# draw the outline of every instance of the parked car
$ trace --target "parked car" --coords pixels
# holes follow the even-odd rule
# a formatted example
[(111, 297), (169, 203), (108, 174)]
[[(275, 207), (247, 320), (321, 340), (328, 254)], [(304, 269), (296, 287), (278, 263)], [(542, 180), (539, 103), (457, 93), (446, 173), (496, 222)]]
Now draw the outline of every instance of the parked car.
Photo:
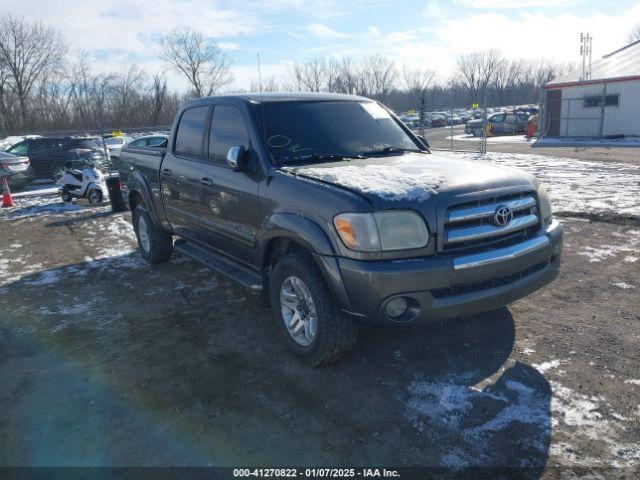
[(436, 116), (431, 121), (431, 127), (434, 128), (443, 127), (447, 126), (447, 121), (444, 117)]
[(132, 220), (141, 253), (150, 263), (169, 261), (174, 250), (210, 267), (263, 294), (271, 306), (274, 321), (291, 351), (316, 366), (334, 360), (355, 342), (358, 324), (405, 325), (473, 314), (506, 305), (542, 287), (557, 276), (561, 256), (562, 228), (553, 218), (548, 196), (538, 180), (529, 174), (487, 163), (435, 155), (398, 119), (378, 103), (362, 97), (333, 94), (275, 94), (265, 93), (203, 98), (187, 102), (177, 113), (166, 149), (124, 147), (121, 153), (120, 179), (123, 199), (133, 212)]
[(55, 180), (68, 168), (80, 168), (88, 162), (95, 164), (97, 168), (104, 170), (107, 166), (107, 156), (97, 139), (91, 138), (57, 137), (41, 137), (25, 139), (7, 150), (8, 153), (29, 158), (30, 164), (27, 175), (30, 181), (37, 179), (48, 179)]
[(14, 145), (28, 138), (39, 138), (41, 135), (28, 135), (24, 136), (9, 136), (0, 141), (0, 151), (5, 151), (10, 148)]
[(131, 138), (126, 136), (114, 136), (109, 138), (105, 138), (104, 142), (107, 148), (108, 152), (110, 158), (115, 158), (119, 157), (120, 151), (123, 146), (131, 141)]
[(18, 156), (5, 152), (0, 152), (0, 179), (7, 178), (9, 186), (16, 186), (21, 187), (28, 183), (28, 178), (27, 171), (29, 167), (30, 161), (26, 156)]
[[(168, 135), (162, 134), (153, 134), (151, 135), (137, 136), (126, 144), (123, 148), (127, 147), (132, 149), (137, 148), (163, 149), (167, 147)], [(116, 157), (111, 156), (110, 171), (117, 172), (119, 167), (119, 155)]]
[[(504, 135), (525, 134), (529, 116), (525, 113), (519, 112), (514, 113), (494, 113), (487, 118), (487, 127), (491, 135)], [(475, 136), (482, 136), (483, 123), (482, 119), (468, 121), (465, 127), (465, 133)]]
[(131, 141), (126, 145), (129, 147), (141, 147), (162, 148), (166, 148), (168, 140), (168, 135), (160, 134), (152, 134), (154, 135), (149, 135), (137, 137), (135, 140)]

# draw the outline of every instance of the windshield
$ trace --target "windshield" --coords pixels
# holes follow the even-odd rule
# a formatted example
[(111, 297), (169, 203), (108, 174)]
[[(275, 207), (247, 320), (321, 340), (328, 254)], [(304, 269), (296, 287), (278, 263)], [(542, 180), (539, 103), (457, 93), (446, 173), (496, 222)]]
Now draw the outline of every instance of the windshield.
[(258, 119), (264, 126), (266, 147), (272, 158), (277, 163), (285, 164), (308, 159), (321, 161), (328, 157), (339, 159), (340, 157), (351, 158), (378, 152), (390, 152), (394, 150), (418, 150), (419, 148), (383, 107), (373, 102), (341, 101), (292, 101), (262, 104), (263, 119), (258, 109)]

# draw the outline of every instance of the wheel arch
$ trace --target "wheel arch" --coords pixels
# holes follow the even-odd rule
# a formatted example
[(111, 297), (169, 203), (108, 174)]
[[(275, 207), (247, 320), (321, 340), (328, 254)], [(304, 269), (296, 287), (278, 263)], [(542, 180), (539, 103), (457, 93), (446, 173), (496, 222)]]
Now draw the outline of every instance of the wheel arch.
[(297, 249), (307, 250), (312, 256), (328, 286), (335, 300), (341, 308), (349, 309), (350, 305), (340, 272), (337, 254), (328, 236), (318, 224), (307, 218), (295, 213), (276, 213), (266, 223), (260, 245), (260, 259), (266, 294), (268, 290), (270, 270), (280, 256)]

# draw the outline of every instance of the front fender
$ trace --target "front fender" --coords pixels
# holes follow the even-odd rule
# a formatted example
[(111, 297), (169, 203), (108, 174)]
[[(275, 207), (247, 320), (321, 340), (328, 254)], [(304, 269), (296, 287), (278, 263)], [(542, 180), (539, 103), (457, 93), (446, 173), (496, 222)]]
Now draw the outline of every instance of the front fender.
[(299, 214), (287, 212), (273, 214), (263, 225), (263, 234), (259, 246), (263, 269), (266, 261), (267, 250), (272, 240), (281, 238), (293, 241), (303, 246), (312, 254), (335, 300), (342, 309), (350, 309), (350, 303), (342, 280), (336, 251), (325, 231), (315, 222)]
[(311, 252), (321, 255), (328, 255), (333, 256), (337, 254), (327, 235), (319, 225), (313, 221), (301, 215), (294, 213), (282, 212), (273, 215), (267, 219), (263, 226), (263, 235), (260, 243), (261, 255), (263, 259), (267, 247), (272, 239), (277, 238), (287, 238), (301, 244)]

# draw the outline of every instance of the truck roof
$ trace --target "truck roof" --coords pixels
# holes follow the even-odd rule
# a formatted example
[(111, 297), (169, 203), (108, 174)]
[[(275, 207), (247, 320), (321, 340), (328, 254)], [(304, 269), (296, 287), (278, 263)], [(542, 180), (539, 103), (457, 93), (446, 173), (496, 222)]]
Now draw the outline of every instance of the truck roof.
[(290, 92), (269, 92), (259, 93), (251, 92), (253, 93), (232, 94), (201, 98), (191, 102), (200, 102), (222, 98), (248, 101), (252, 103), (265, 103), (295, 101), (372, 101), (365, 97), (354, 95), (331, 93), (312, 93)]

